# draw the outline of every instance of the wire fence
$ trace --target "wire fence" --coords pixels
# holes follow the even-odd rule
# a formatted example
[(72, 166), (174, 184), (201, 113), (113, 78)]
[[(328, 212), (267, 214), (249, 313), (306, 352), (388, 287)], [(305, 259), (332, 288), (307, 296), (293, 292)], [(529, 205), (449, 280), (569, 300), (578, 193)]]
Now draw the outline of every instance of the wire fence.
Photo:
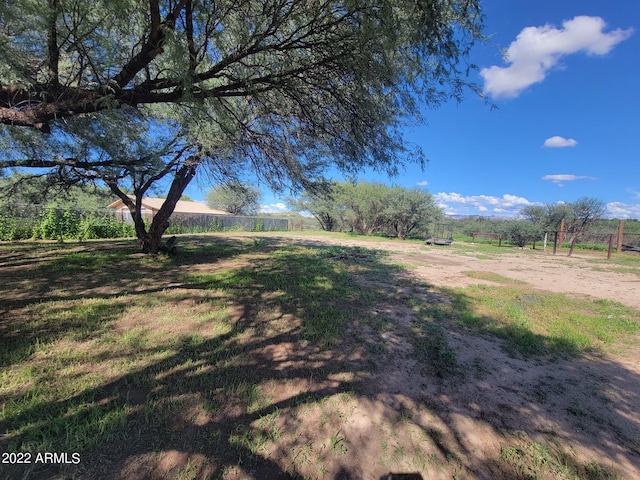
[[(640, 233), (623, 233), (621, 241), (618, 241), (618, 233), (592, 231), (583, 232), (576, 237), (574, 248), (584, 250), (589, 250), (606, 252), (609, 257), (612, 251), (640, 253)], [(556, 253), (570, 249), (573, 238), (571, 233), (555, 231), (549, 231), (541, 236), (529, 237), (528, 242), (533, 248), (541, 248)], [(483, 243), (511, 246), (513, 242), (505, 234), (493, 232), (472, 232), (471, 237), (473, 243)]]
[(170, 225), (167, 233), (193, 233), (213, 231), (251, 231), (255, 232), (264, 231), (285, 231), (289, 230), (289, 219), (284, 219), (267, 217), (224, 215), (194, 214), (180, 213), (174, 212), (170, 218)]
[[(132, 217), (112, 209), (86, 209), (75, 207), (62, 207), (39, 205), (12, 204), (6, 206), (0, 213), (0, 241), (32, 239), (78, 239), (136, 237)], [(170, 218), (167, 234), (194, 233), (202, 233), (220, 231), (286, 231), (290, 229), (289, 219), (252, 216), (193, 214), (175, 212)], [(145, 222), (149, 222), (152, 218), (145, 216)]]

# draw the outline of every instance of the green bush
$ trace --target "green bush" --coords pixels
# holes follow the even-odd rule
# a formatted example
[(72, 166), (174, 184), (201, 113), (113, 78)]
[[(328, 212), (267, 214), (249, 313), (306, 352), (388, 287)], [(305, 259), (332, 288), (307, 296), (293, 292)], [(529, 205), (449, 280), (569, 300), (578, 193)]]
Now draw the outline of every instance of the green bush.
[(541, 235), (540, 230), (534, 222), (517, 220), (503, 222), (501, 226), (501, 232), (510, 242), (510, 243), (519, 247), (524, 247), (528, 242), (539, 239)]
[(5, 215), (0, 215), (0, 241), (10, 241), (15, 239), (16, 227), (16, 219), (12, 217)]
[(135, 237), (135, 229), (134, 225), (120, 222), (109, 216), (102, 217), (98, 217), (93, 214), (83, 218), (80, 224), (79, 231), (79, 238), (84, 239), (114, 238), (129, 237)]
[(39, 225), (34, 228), (33, 237), (37, 239), (39, 238), (46, 239), (56, 239), (61, 241), (64, 239), (75, 239), (80, 237), (81, 215), (77, 212), (72, 210), (68, 207), (63, 210), (57, 207), (49, 206), (46, 210)]
[(37, 218), (24, 218), (7, 215), (0, 216), (0, 240), (50, 239), (63, 240), (76, 239), (80, 240), (89, 239), (135, 237), (135, 225), (123, 223), (110, 216), (100, 216), (93, 212), (86, 212), (82, 215), (79, 211), (68, 208), (63, 210), (55, 207), (49, 207)]

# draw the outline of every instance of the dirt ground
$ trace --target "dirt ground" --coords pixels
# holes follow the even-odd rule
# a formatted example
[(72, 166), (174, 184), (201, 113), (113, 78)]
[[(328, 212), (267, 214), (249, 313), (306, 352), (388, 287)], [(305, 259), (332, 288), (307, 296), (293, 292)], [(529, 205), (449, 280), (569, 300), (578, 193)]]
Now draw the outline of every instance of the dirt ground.
[[(435, 333), (444, 337), (448, 350), (455, 352), (455, 371), (444, 372), (426, 370), (413, 354), (412, 334), (418, 317), (407, 301), (375, 301), (363, 315), (388, 319), (383, 332), (383, 349), (367, 325), (351, 325), (345, 341), (328, 350), (316, 348), (294, 335), (297, 319), (281, 318), (282, 333), (247, 350), (246, 367), (258, 370), (265, 382), (259, 386), (267, 407), (241, 414), (230, 410), (213, 413), (203, 407), (205, 399), (197, 389), (184, 396), (171, 438), (158, 439), (159, 448), (147, 448), (153, 438), (140, 438), (138, 443), (106, 445), (83, 464), (84, 471), (68, 470), (69, 475), (55, 478), (156, 479), (160, 478), (250, 480), (297, 478), (340, 480), (515, 479), (640, 479), (640, 341), (620, 354), (588, 354), (575, 357), (522, 359), (508, 354), (501, 339), (453, 325)], [(470, 277), (465, 271), (489, 272), (523, 282), (531, 288), (570, 295), (610, 299), (640, 310), (640, 276), (588, 261), (594, 257), (555, 255), (514, 249), (499, 255), (486, 254), (479, 248), (428, 247), (419, 243), (311, 235), (263, 233), (238, 235), (231, 240), (249, 241), (262, 236), (284, 243), (353, 246), (389, 251), (389, 260), (404, 267), (402, 277), (372, 279), (355, 277), (357, 282), (379, 291), (392, 291), (396, 298), (445, 303), (449, 299), (436, 287), (462, 287), (491, 282)], [(198, 442), (228, 427), (234, 435), (252, 441), (261, 463), (216, 464), (217, 449), (229, 448), (230, 440), (209, 446)], [(251, 264), (246, 258), (206, 259), (185, 267), (207, 273)], [(176, 272), (167, 272), (163, 288), (187, 298), (194, 291), (182, 288)], [(128, 316), (115, 322), (114, 329), (144, 326), (149, 318)], [(127, 392), (139, 408), (146, 402), (146, 393)], [(251, 321), (246, 312), (234, 312), (231, 304), (229, 314)], [(237, 439), (234, 447), (243, 452), (242, 441)], [(215, 236), (203, 236), (204, 241), (215, 241)], [(435, 349), (428, 354), (446, 354)]]
[(374, 242), (355, 239), (337, 240), (327, 236), (315, 236), (305, 235), (298, 238), (302, 241), (328, 242), (346, 246), (358, 246), (390, 251), (393, 259), (405, 265), (410, 265), (416, 277), (438, 286), (451, 287), (464, 287), (472, 284), (491, 283), (469, 277), (461, 272), (468, 271), (487, 271), (530, 284), (533, 288), (568, 294), (588, 295), (597, 298), (613, 300), (634, 308), (640, 309), (640, 279), (637, 275), (606, 270), (605, 265), (599, 268), (587, 260), (606, 260), (606, 254), (602, 252), (588, 256), (577, 254), (571, 257), (566, 256), (566, 251), (559, 252), (555, 256), (548, 252), (538, 251), (539, 255), (528, 255), (518, 249), (512, 249), (512, 253), (492, 257), (480, 253), (476, 256), (468, 251), (463, 254), (456, 250), (441, 246), (425, 246), (416, 243), (395, 241), (383, 242)]
[[(467, 375), (442, 378), (420, 371), (408, 353), (412, 348), (406, 339), (413, 311), (390, 306), (386, 314), (396, 318), (395, 329), (388, 333), (391, 349), (381, 358), (368, 395), (351, 400), (352, 418), (341, 427), (346, 438), (358, 438), (348, 459), (343, 459), (341, 468), (350, 474), (333, 478), (385, 478), (384, 474), (392, 471), (393, 462), (366, 460), (385, 458), (379, 443), (374, 440), (382, 418), (392, 416), (387, 410), (410, 412), (410, 421), (397, 429), (394, 451), (409, 451), (415, 444), (412, 426), (429, 436), (433, 449), (424, 448), (425, 457), (432, 460), (420, 466), (416, 459), (395, 462), (398, 472), (418, 472), (420, 476), (395, 478), (567, 478), (568, 466), (582, 478), (640, 479), (640, 347), (619, 355), (588, 355), (577, 358), (523, 360), (506, 354), (499, 339), (455, 328), (447, 332), (449, 347), (456, 352), (458, 364)], [(436, 286), (457, 287), (489, 282), (472, 278), (462, 273), (469, 270), (491, 272), (524, 282), (536, 289), (614, 300), (635, 308), (640, 308), (640, 278), (636, 275), (616, 272), (587, 261), (593, 258), (518, 251), (495, 256), (406, 242), (375, 242), (304, 235), (293, 241), (364, 247), (391, 251), (391, 260), (406, 266), (408, 274)], [(433, 292), (416, 289), (406, 293), (433, 301)], [(380, 279), (380, 288), (398, 288), (388, 279)]]

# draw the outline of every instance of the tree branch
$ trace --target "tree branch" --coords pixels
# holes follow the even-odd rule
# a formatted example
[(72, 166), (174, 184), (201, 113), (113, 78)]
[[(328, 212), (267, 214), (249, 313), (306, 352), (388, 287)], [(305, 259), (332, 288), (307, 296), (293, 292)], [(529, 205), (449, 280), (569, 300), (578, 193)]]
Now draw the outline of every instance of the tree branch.
[(180, 11), (186, 4), (188, 0), (180, 0), (175, 6), (162, 23), (158, 23), (159, 19), (159, 11), (158, 0), (150, 0), (150, 13), (152, 20), (151, 30), (148, 39), (142, 46), (140, 52), (131, 59), (113, 79), (113, 82), (121, 88), (123, 88), (143, 69), (156, 57), (163, 52), (163, 46), (165, 38), (164, 28), (171, 30), (175, 29), (176, 20)]
[(49, 7), (51, 11), (51, 15), (49, 21), (49, 26), (47, 40), (47, 44), (49, 67), (49, 82), (52, 84), (59, 84), (59, 60), (60, 54), (57, 42), (57, 26), (56, 26), (59, 9), (59, 0), (49, 0)]

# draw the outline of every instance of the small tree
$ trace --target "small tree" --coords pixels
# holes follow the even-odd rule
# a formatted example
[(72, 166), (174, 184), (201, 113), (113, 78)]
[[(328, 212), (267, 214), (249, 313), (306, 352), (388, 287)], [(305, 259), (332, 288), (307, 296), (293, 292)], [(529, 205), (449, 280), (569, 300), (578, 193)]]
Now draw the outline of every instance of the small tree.
[(242, 183), (238, 181), (232, 181), (218, 185), (210, 190), (206, 196), (207, 203), (211, 208), (223, 210), (235, 215), (254, 215), (258, 213), (260, 208), (259, 202), (261, 197), (261, 191), (247, 183)]
[(604, 214), (606, 207), (605, 203), (595, 198), (583, 197), (570, 205), (574, 220), (572, 226), (573, 233), (569, 254), (570, 257), (572, 254), (578, 237), (588, 225), (601, 218)]
[(605, 203), (595, 198), (583, 197), (572, 203), (562, 203), (546, 204), (542, 206), (527, 206), (521, 211), (521, 215), (537, 224), (542, 231), (550, 229), (558, 230), (564, 219), (566, 227), (566, 232), (571, 235), (571, 244), (568, 256), (572, 255), (577, 239), (584, 230), (594, 222), (602, 217), (606, 208)]
[(399, 239), (404, 239), (412, 232), (421, 227), (426, 227), (427, 224), (434, 222), (442, 218), (442, 210), (435, 205), (433, 198), (429, 193), (423, 190), (415, 188), (410, 190), (399, 186), (394, 186), (390, 190), (386, 200), (385, 214), (387, 221)]
[(352, 183), (348, 182), (340, 185), (338, 189), (338, 200), (345, 208), (345, 220), (350, 226), (353, 231), (365, 235), (369, 235), (379, 230), (387, 224), (388, 219), (386, 212), (390, 190), (389, 186), (376, 182)]
[(530, 241), (536, 240), (540, 237), (541, 231), (538, 225), (533, 222), (524, 220), (509, 220), (501, 223), (500, 228), (501, 233), (513, 244), (522, 248)]
[(316, 191), (305, 191), (299, 198), (291, 198), (287, 201), (292, 209), (299, 212), (309, 212), (319, 223), (322, 230), (331, 231), (342, 230), (343, 224), (344, 208), (336, 198), (336, 192), (337, 184), (334, 183)]

